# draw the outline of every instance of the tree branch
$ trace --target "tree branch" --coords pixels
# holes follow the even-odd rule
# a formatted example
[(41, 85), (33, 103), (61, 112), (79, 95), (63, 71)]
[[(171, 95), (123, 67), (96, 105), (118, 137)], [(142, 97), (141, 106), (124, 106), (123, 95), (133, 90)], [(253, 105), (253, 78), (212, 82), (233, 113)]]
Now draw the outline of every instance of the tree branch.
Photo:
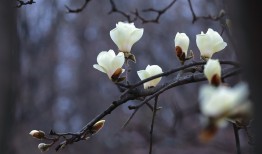
[[(201, 61), (203, 62), (196, 62), (181, 66), (181, 67), (169, 70), (169, 71), (162, 73), (159, 74), (146, 79), (139, 82), (133, 85), (129, 88), (123, 93), (122, 94), (121, 96), (126, 95), (124, 94), (128, 93), (135, 88), (147, 82), (160, 77), (168, 76), (179, 71), (184, 70), (191, 67), (201, 65), (207, 64), (206, 63), (206, 62)], [(219, 61), (221, 65), (222, 64), (231, 65), (237, 67), (239, 67), (239, 64), (235, 62), (229, 61)]]
[(160, 9), (150, 8), (142, 10), (142, 12), (152, 12), (157, 13), (156, 17), (152, 19), (147, 19), (142, 16), (141, 15), (140, 13), (136, 8), (135, 12), (128, 13), (124, 12), (119, 9), (118, 8), (115, 3), (114, 0), (110, 0), (111, 10), (109, 13), (109, 14), (116, 13), (123, 15), (128, 21), (129, 22), (133, 22), (137, 20), (138, 19), (142, 21), (142, 23), (159, 23), (159, 20), (162, 15), (169, 9), (174, 5), (177, 0), (173, 0), (170, 4), (165, 7), (166, 8)]
[(155, 99), (153, 113), (151, 125), (150, 132), (150, 143), (149, 150), (149, 154), (152, 154), (153, 138), (153, 134), (154, 126), (155, 118), (157, 110), (158, 96), (156, 96)]
[(86, 7), (87, 5), (91, 0), (85, 0), (84, 4), (79, 8), (75, 9), (73, 9), (69, 8), (66, 4), (65, 6), (67, 10), (68, 13), (79, 13), (83, 11)]
[[(202, 19), (204, 19), (216, 21), (220, 20), (223, 16), (224, 18), (225, 13), (226, 12), (222, 11), (216, 16), (206, 15), (208, 16), (196, 16), (195, 12), (194, 12), (191, 0), (188, 0), (190, 10), (192, 14), (193, 19), (192, 20), (193, 25), (197, 20)], [(222, 32), (223, 34), (223, 31)]]
[(241, 154), (240, 145), (239, 135), (238, 131), (239, 131), (238, 127), (233, 123), (233, 127), (235, 138), (236, 143), (236, 147), (237, 151), (236, 152), (237, 154)]
[[(144, 99), (143, 100), (138, 106), (129, 106), (129, 109), (137, 109), (148, 103), (150, 100), (157, 97), (164, 92), (169, 89), (182, 85), (206, 80), (206, 78), (203, 73), (196, 73), (188, 75), (179, 78), (171, 80), (171, 81), (159, 86), (153, 88), (147, 89), (136, 89), (129, 90), (123, 94), (122, 94), (120, 98), (112, 103), (108, 108), (101, 113), (99, 114), (87, 124), (78, 132), (74, 133), (54, 133), (54, 131), (50, 131), (49, 135), (52, 137), (52, 136), (56, 137), (52, 144), (53, 144), (58, 141), (61, 136), (65, 139), (54, 149), (59, 150), (70, 144), (72, 144), (79, 141), (88, 139), (89, 138), (93, 135), (92, 128), (97, 122), (103, 118), (108, 115), (118, 107), (123, 104), (129, 101), (130, 100), (140, 100), (140, 99), (148, 96), (148, 98)], [(203, 66), (206, 62), (195, 62), (197, 63), (190, 64), (181, 67), (161, 74), (150, 79), (151, 80), (158, 77), (162, 76), (166, 76), (180, 70), (180, 69), (184, 69), (193, 66), (202, 64)], [(222, 78), (229, 77), (238, 73), (239, 68), (238, 67), (234, 67), (232, 68), (224, 69), (222, 72), (223, 75)], [(234, 62), (231, 62), (225, 61), (220, 63), (228, 64), (236, 66), (238, 66), (239, 65)], [(132, 87), (134, 87), (136, 87), (142, 84), (148, 80), (143, 80), (143, 82), (139, 82)], [(153, 109), (153, 115), (156, 110), (155, 105)], [(133, 88), (131, 87), (129, 89)]]
[(19, 4), (15, 7), (19, 8), (25, 5), (30, 5), (34, 3), (37, 3), (33, 0), (29, 0), (25, 2), (21, 0), (17, 0), (17, 1)]

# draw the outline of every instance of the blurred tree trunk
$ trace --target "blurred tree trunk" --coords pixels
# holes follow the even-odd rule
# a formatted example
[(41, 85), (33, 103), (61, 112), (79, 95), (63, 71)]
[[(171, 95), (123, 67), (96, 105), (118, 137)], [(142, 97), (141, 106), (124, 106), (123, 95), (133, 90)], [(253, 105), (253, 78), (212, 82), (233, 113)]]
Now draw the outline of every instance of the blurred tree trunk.
[(0, 64), (0, 150), (1, 154), (14, 153), (11, 149), (12, 137), (12, 126), (14, 119), (14, 111), (16, 98), (18, 73), (18, 68), (19, 60), (17, 46), (16, 41), (17, 37), (16, 30), (16, 14), (15, 1), (9, 0), (1, 0), (0, 5)]
[(243, 74), (248, 83), (250, 88), (251, 98), (254, 104), (255, 119), (253, 127), (254, 128), (255, 148), (255, 153), (260, 154), (262, 153), (262, 119), (262, 96), (261, 92), (262, 88), (262, 68), (261, 70), (262, 64), (262, 45), (261, 47), (262, 41), (262, 24), (261, 20), (262, 15), (261, 12), (262, 8), (261, 1), (256, 0), (252, 1), (242, 1), (234, 0), (233, 8), (232, 12), (234, 12), (233, 15), (235, 22), (233, 22), (233, 30), (235, 30), (235, 34), (234, 38), (236, 39), (236, 46), (238, 54), (243, 70)]

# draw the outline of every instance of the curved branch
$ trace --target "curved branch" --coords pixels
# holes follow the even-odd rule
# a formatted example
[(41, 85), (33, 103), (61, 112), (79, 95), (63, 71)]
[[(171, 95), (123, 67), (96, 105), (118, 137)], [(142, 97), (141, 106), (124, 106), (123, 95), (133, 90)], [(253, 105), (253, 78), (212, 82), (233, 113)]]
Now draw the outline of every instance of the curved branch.
[(114, 0), (110, 0), (111, 8), (111, 12), (110, 10), (109, 14), (113, 13), (117, 13), (120, 14), (125, 17), (128, 21), (129, 22), (133, 22), (137, 20), (138, 19), (142, 21), (142, 23), (159, 23), (159, 20), (162, 15), (169, 9), (174, 5), (177, 0), (174, 0), (168, 5), (162, 9), (149, 8), (147, 9), (142, 10), (142, 12), (152, 12), (157, 13), (157, 16), (155, 18), (151, 19), (147, 19), (140, 15), (139, 11), (136, 8), (135, 12), (131, 12), (131, 14), (124, 12), (119, 9), (118, 8), (115, 3)]
[(65, 6), (69, 14), (70, 13), (79, 13), (83, 11), (86, 7), (87, 5), (91, 0), (85, 0), (84, 4), (79, 8), (75, 9), (73, 9), (69, 8), (66, 4)]
[[(196, 62), (182, 66), (178, 68), (173, 69), (168, 71), (151, 77), (141, 81), (133, 85), (124, 92), (123, 93), (121, 96), (126, 95), (124, 94), (128, 93), (135, 88), (143, 84), (144, 84), (144, 83), (157, 78), (167, 76), (182, 70), (195, 66), (202, 65), (206, 64), (206, 62)], [(237, 67), (241, 66), (237, 63), (232, 61), (220, 61), (219, 60), (220, 64), (224, 64), (231, 65)]]
[[(123, 104), (129, 101), (129, 100), (133, 100), (137, 99), (141, 97), (149, 96), (148, 98), (143, 101), (137, 106), (138, 108), (142, 106), (152, 99), (159, 95), (165, 91), (174, 87), (175, 87), (186, 84), (203, 81), (206, 80), (205, 76), (201, 73), (196, 73), (198, 74), (193, 74), (182, 77), (178, 79), (176, 79), (170, 82), (154, 88), (148, 89), (136, 89), (127, 93), (118, 100), (113, 102), (112, 103), (108, 108), (98, 115), (82, 128), (79, 132), (73, 133), (60, 133), (60, 135), (71, 135), (71, 137), (66, 139), (59, 144), (56, 148), (56, 150), (59, 150), (63, 148), (67, 145), (82, 140), (86, 140), (88, 135), (92, 136), (89, 134), (92, 130), (93, 125), (103, 118), (108, 115), (118, 107)], [(223, 69), (223, 74), (226, 74), (226, 77), (229, 77), (236, 74), (236, 70), (240, 70), (237, 68), (231, 68), (227, 69)], [(49, 135), (53, 136), (52, 135), (51, 132)]]
[(208, 16), (196, 16), (195, 12), (194, 12), (191, 0), (188, 0), (190, 10), (192, 14), (193, 19), (192, 20), (193, 25), (197, 20), (202, 19), (204, 19), (216, 21), (220, 20), (221, 18), (225, 16), (225, 12), (223, 11), (222, 11), (216, 16), (206, 15)]

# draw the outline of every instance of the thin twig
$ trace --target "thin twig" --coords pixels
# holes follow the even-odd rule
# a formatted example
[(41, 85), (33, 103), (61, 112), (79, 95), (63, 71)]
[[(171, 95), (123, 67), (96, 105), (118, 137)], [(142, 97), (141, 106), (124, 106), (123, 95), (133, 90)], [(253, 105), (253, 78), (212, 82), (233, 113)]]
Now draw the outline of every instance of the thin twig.
[(121, 128), (122, 129), (124, 129), (129, 123), (137, 112), (139, 108), (135, 109), (134, 111), (128, 119)]
[(136, 20), (136, 18), (132, 19), (131, 15), (124, 12), (118, 9), (114, 1), (112, 0), (109, 1), (111, 5), (111, 9), (108, 13), (108, 14), (117, 13), (118, 13), (125, 17), (128, 21), (128, 22), (132, 22)]
[(142, 10), (142, 12), (152, 12), (157, 13), (157, 16), (155, 18), (151, 19), (146, 19), (140, 15), (140, 14), (137, 9), (134, 13), (133, 11), (134, 16), (135, 14), (135, 18), (139, 19), (143, 22), (142, 23), (146, 24), (144, 23), (159, 23), (159, 20), (162, 15), (174, 5), (177, 0), (173, 0), (171, 3), (164, 8), (162, 9), (158, 9), (150, 8)]
[(159, 20), (163, 14), (173, 6), (177, 0), (173, 0), (172, 2), (162, 9), (149, 8), (147, 9), (142, 10), (142, 12), (152, 12), (157, 13), (156, 17), (152, 19), (147, 19), (142, 16), (141, 15), (140, 13), (136, 8), (135, 12), (127, 13), (119, 9), (116, 5), (114, 1), (115, 0), (110, 0), (111, 10), (110, 9), (109, 14), (113, 13), (117, 13), (120, 14), (126, 18), (128, 22), (133, 22), (139, 19), (140, 20), (145, 24), (146, 23), (159, 23)]
[(85, 0), (84, 4), (80, 7), (76, 9), (71, 9), (69, 6), (65, 5), (66, 8), (68, 13), (79, 13), (83, 11), (86, 7), (87, 5), (91, 0)]
[(19, 4), (15, 7), (19, 8), (25, 5), (30, 5), (34, 3), (37, 3), (33, 0), (29, 0), (25, 2), (21, 0), (17, 0), (17, 1)]
[(153, 134), (154, 128), (155, 118), (157, 110), (158, 96), (158, 94), (155, 98), (154, 107), (152, 118), (152, 120), (150, 130), (150, 143), (149, 150), (149, 154), (152, 154), (153, 138)]
[(241, 154), (240, 144), (239, 135), (238, 129), (239, 130), (237, 126), (233, 123), (233, 127), (235, 138), (236, 144), (236, 148), (237, 152), (236, 150), (237, 153), (235, 154)]
[(194, 24), (197, 20), (202, 19), (204, 19), (216, 21), (220, 20), (223, 16), (224, 18), (225, 13), (223, 12), (224, 13), (220, 13), (216, 16), (206, 15), (208, 16), (196, 16), (195, 12), (194, 12), (191, 0), (188, 0), (190, 10), (192, 14), (192, 23)]
[(125, 68), (126, 74), (125, 78), (126, 82), (126, 85), (129, 85), (128, 76), (129, 70), (129, 66), (128, 59), (126, 59), (125, 62)]

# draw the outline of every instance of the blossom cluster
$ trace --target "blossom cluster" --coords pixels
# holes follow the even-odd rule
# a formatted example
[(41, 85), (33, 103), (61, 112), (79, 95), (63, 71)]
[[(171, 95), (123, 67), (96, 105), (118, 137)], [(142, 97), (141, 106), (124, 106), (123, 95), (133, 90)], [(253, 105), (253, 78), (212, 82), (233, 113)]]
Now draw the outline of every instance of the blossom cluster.
[[(196, 44), (200, 52), (201, 59), (204, 60), (205, 64), (202, 70), (209, 84), (202, 86), (199, 93), (199, 107), (202, 114), (202, 119), (205, 128), (203, 130), (200, 136), (203, 140), (207, 140), (211, 139), (219, 128), (225, 126), (227, 121), (229, 121), (240, 127), (247, 124), (251, 116), (251, 104), (248, 98), (249, 92), (246, 84), (241, 83), (232, 88), (223, 83), (222, 70), (220, 63), (218, 59), (212, 59), (212, 57), (215, 53), (224, 49), (227, 45), (219, 33), (210, 28), (209, 28), (206, 33), (200, 32), (202, 33), (196, 35)], [(132, 46), (142, 38), (144, 32), (144, 28), (136, 28), (134, 23), (130, 23), (118, 22), (115, 28), (110, 31), (110, 37), (116, 45), (119, 52), (116, 54), (114, 50), (102, 51), (97, 55), (97, 64), (92, 65), (94, 68), (106, 74), (110, 80), (116, 83), (122, 82), (123, 80), (127, 80), (127, 73), (125, 77), (121, 77), (122, 73), (129, 71), (127, 66), (129, 60), (136, 62), (135, 55), (131, 53)], [(145, 89), (155, 88), (160, 82), (164, 74), (162, 68), (157, 65), (148, 65), (144, 70), (142, 69), (137, 72), (138, 77), (142, 80), (144, 88)], [(184, 33), (177, 32), (174, 39), (175, 52), (182, 65), (188, 60), (194, 57), (192, 49), (188, 55), (190, 41), (189, 37)], [(85, 133), (84, 139), (88, 139), (90, 135), (97, 133), (104, 125), (105, 121), (104, 120), (100, 120), (92, 126), (89, 133)], [(32, 130), (29, 134), (34, 137), (41, 140), (47, 138), (44, 132), (39, 130)], [(37, 146), (42, 152), (47, 151), (53, 144), (55, 142), (49, 144), (41, 143)], [(126, 63), (126, 69), (122, 68)], [(59, 139), (59, 134), (58, 137), (53, 140)]]
[[(121, 74), (126, 70), (122, 68), (123, 66), (128, 59), (135, 61), (135, 57), (131, 52), (132, 47), (137, 41), (141, 39), (143, 34), (144, 30), (143, 28), (136, 28), (134, 24), (130, 23), (118, 22), (115, 28), (110, 31), (110, 36), (114, 43), (117, 45), (119, 52), (116, 56), (115, 52), (111, 49), (108, 51), (103, 51), (98, 54), (97, 59), (97, 64), (92, 65), (94, 68), (102, 72), (107, 74), (110, 79), (115, 82), (118, 82)], [(222, 37), (215, 31), (209, 28), (206, 34), (202, 32), (196, 36), (196, 43), (200, 51), (202, 58), (206, 60), (212, 57), (213, 54), (223, 49), (227, 46), (227, 43), (223, 41)], [(191, 58), (186, 56), (188, 51), (190, 41), (188, 36), (184, 33), (180, 33), (178, 32), (175, 37), (174, 41), (175, 45), (176, 54), (182, 63)], [(156, 65), (148, 65), (145, 70), (136, 71), (140, 79), (143, 80), (163, 72), (160, 66)], [(211, 80), (219, 82), (219, 77), (221, 73), (216, 74), (216, 78), (214, 80), (212, 77), (212, 73), (217, 73), (213, 71), (213, 67), (217, 67), (211, 61), (207, 64), (212, 63), (210, 67), (206, 72), (209, 76), (208, 79), (211, 83)], [(162, 77), (149, 81), (144, 84), (145, 89), (156, 86), (160, 81)], [(219, 68), (215, 71), (219, 72)]]
[[(206, 120), (205, 126), (217, 127), (224, 126), (226, 120), (239, 124), (243, 121), (243, 117), (248, 117), (250, 114), (250, 103), (248, 100), (248, 92), (246, 84), (240, 84), (233, 88), (224, 85), (221, 78), (222, 72), (220, 63), (218, 59), (211, 59), (214, 54), (224, 49), (227, 45), (219, 33), (210, 28), (209, 28), (206, 33), (202, 32), (196, 35), (196, 44), (200, 52), (201, 59), (207, 62), (203, 71), (210, 85), (208, 85), (201, 87), (199, 96), (200, 108), (201, 111)], [(109, 79), (115, 82), (123, 81), (118, 79), (125, 70), (121, 69), (127, 60), (131, 60), (135, 61), (135, 57), (131, 52), (132, 47), (137, 41), (141, 39), (144, 31), (144, 29), (135, 27), (133, 23), (118, 22), (113, 30), (110, 31), (110, 37), (117, 46), (119, 51), (117, 55), (115, 53), (112, 49), (100, 52), (97, 58), (97, 64), (93, 65), (94, 68), (108, 75)], [(194, 56), (192, 51), (188, 55), (190, 40), (188, 36), (184, 33), (177, 32), (174, 39), (175, 49), (176, 55), (179, 60), (183, 64)], [(153, 76), (163, 73), (162, 68), (157, 65), (148, 65), (145, 70), (141, 70), (137, 71), (138, 76), (142, 81)], [(155, 87), (160, 82), (161, 76), (144, 83), (144, 89)], [(240, 118), (235, 115), (245, 115)]]

